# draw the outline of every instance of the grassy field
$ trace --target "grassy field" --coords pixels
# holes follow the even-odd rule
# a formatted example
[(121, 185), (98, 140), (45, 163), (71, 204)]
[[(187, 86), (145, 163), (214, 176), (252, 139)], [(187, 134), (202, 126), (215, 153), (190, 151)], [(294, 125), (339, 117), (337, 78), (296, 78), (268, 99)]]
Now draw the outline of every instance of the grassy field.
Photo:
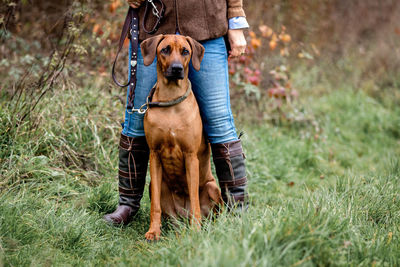
[(76, 265), (81, 266), (118, 265), (139, 266), (143, 265), (216, 266), (348, 266), (400, 266), (400, 108), (390, 93), (384, 93), (382, 98), (371, 97), (363, 88), (356, 88), (344, 82), (336, 85), (314, 79), (304, 72), (297, 72), (294, 79), (301, 92), (301, 105), (313, 120), (308, 122), (273, 125), (269, 123), (250, 125), (242, 119), (238, 120), (237, 127), (246, 133), (243, 139), (247, 160), (251, 206), (248, 212), (239, 217), (224, 213), (214, 221), (205, 221), (201, 231), (197, 232), (184, 223), (177, 229), (165, 225), (161, 242), (148, 243), (143, 239), (149, 224), (149, 199), (146, 191), (141, 210), (134, 221), (126, 227), (113, 227), (106, 224), (101, 219), (104, 214), (113, 210), (117, 202), (117, 148), (122, 106), (115, 96), (122, 94), (117, 89), (99, 90), (100, 86), (104, 87), (104, 81), (98, 80), (82, 89), (68, 88), (55, 92), (53, 96), (43, 100), (31, 123), (13, 127), (13, 110), (4, 101), (0, 108), (0, 157), (1, 161), (0, 194), (0, 266)]

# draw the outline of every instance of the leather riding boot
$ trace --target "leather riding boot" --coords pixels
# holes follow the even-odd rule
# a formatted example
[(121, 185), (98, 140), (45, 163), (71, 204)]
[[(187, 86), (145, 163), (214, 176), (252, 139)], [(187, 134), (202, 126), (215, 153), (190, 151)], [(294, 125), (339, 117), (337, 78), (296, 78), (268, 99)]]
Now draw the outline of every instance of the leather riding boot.
[(118, 175), (119, 179), (119, 205), (113, 213), (105, 215), (104, 218), (107, 222), (114, 224), (128, 224), (136, 214), (140, 207), (140, 201), (143, 195), (145, 185), (147, 169), (149, 158), (149, 149), (145, 137), (129, 137), (121, 134), (119, 149), (119, 171)]
[(245, 156), (243, 152), (240, 139), (236, 141), (220, 144), (211, 144), (213, 159), (222, 195), (223, 200), (227, 206), (229, 211), (233, 209), (237, 211), (243, 210), (247, 210), (248, 206), (247, 181), (245, 163)]

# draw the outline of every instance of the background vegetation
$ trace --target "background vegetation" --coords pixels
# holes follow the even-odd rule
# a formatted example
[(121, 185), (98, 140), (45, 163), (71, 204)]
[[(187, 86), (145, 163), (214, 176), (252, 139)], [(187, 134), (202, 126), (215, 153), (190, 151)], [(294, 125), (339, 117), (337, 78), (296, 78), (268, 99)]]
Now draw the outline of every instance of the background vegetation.
[[(117, 145), (125, 98), (123, 91), (112, 84), (109, 73), (126, 7), (122, 0), (102, 1), (21, 1), (1, 0), (0, 12), (0, 266), (53, 265), (126, 265), (276, 266), (352, 265), (373, 266), (399, 266), (400, 250), (400, 161), (400, 4), (396, 1), (287, 0), (244, 1), (251, 29), (247, 33), (249, 46), (247, 55), (230, 62), (232, 102), (238, 128), (246, 133), (243, 140), (247, 156), (251, 205), (249, 212), (239, 217), (224, 213), (216, 221), (206, 221), (201, 232), (193, 232), (185, 223), (176, 229), (165, 224), (162, 242), (146, 243), (143, 238), (149, 223), (149, 202), (147, 191), (137, 218), (129, 226), (120, 228), (107, 225), (101, 220), (102, 215), (113, 210), (117, 202)], [(122, 76), (127, 69), (121, 58), (119, 72)]]

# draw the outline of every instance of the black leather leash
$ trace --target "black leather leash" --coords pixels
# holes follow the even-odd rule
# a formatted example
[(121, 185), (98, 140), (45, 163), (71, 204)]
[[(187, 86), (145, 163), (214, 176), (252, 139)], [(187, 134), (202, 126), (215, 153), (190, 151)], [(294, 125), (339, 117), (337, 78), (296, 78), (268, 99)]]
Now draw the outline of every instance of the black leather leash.
[[(123, 87), (130, 86), (127, 107), (128, 110), (133, 110), (134, 106), (133, 101), (135, 94), (136, 81), (137, 61), (137, 57), (139, 41), (139, 23), (138, 10), (131, 7), (130, 6), (122, 29), (120, 38), (118, 51), (112, 66), (112, 77), (114, 81), (118, 86)], [(129, 78), (127, 83), (120, 83), (117, 79), (115, 73), (115, 68), (118, 57), (121, 50), (122, 50), (125, 39), (129, 36), (127, 35), (130, 34), (131, 54), (130, 61), (131, 69), (129, 74)]]
[[(164, 3), (160, 0), (156, 0), (158, 3), (158, 7), (154, 0), (147, 0), (147, 1), (144, 14), (142, 21), (143, 30), (148, 34), (154, 34), (158, 29), (161, 23), (161, 19), (163, 18), (165, 11), (165, 7)], [(150, 5), (152, 5), (152, 11), (153, 15), (157, 17), (157, 21), (156, 22), (151, 30), (147, 30), (145, 23), (148, 17)]]
[[(130, 7), (129, 8), (122, 30), (119, 42), (119, 46), (117, 54), (113, 63), (112, 70), (112, 77), (115, 84), (122, 88), (127, 86), (131, 86), (130, 87), (127, 106), (127, 110), (131, 113), (138, 110), (134, 109), (134, 101), (136, 84), (137, 78), (136, 79), (137, 65), (137, 57), (139, 42), (139, 20), (138, 9)], [(146, 5), (145, 13), (144, 17), (142, 21), (144, 31), (150, 34), (155, 33), (158, 29), (161, 23), (161, 20), (165, 10), (165, 6), (161, 0), (157, 0), (159, 3), (160, 10), (158, 10), (156, 5), (154, 4), (154, 0), (147, 0)], [(130, 39), (131, 50), (130, 65), (131, 66), (128, 81), (125, 83), (120, 83), (117, 79), (115, 73), (115, 68), (116, 64), (119, 54), (123, 47), (124, 42), (127, 37), (131, 38)], [(149, 11), (149, 5), (152, 5), (153, 9), (153, 13), (157, 18), (156, 23), (150, 32), (145, 27), (145, 20), (148, 16), (147, 14)]]

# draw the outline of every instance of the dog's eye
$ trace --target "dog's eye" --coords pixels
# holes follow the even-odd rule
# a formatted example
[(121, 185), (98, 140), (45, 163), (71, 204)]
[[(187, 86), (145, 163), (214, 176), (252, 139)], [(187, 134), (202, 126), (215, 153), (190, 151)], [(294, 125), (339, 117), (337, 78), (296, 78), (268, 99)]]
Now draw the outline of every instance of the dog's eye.
[(190, 53), (188, 49), (184, 48), (182, 50), (182, 55), (189, 55)]
[(162, 48), (161, 51), (162, 54), (167, 54), (167, 56), (170, 52), (170, 46), (169, 46)]

